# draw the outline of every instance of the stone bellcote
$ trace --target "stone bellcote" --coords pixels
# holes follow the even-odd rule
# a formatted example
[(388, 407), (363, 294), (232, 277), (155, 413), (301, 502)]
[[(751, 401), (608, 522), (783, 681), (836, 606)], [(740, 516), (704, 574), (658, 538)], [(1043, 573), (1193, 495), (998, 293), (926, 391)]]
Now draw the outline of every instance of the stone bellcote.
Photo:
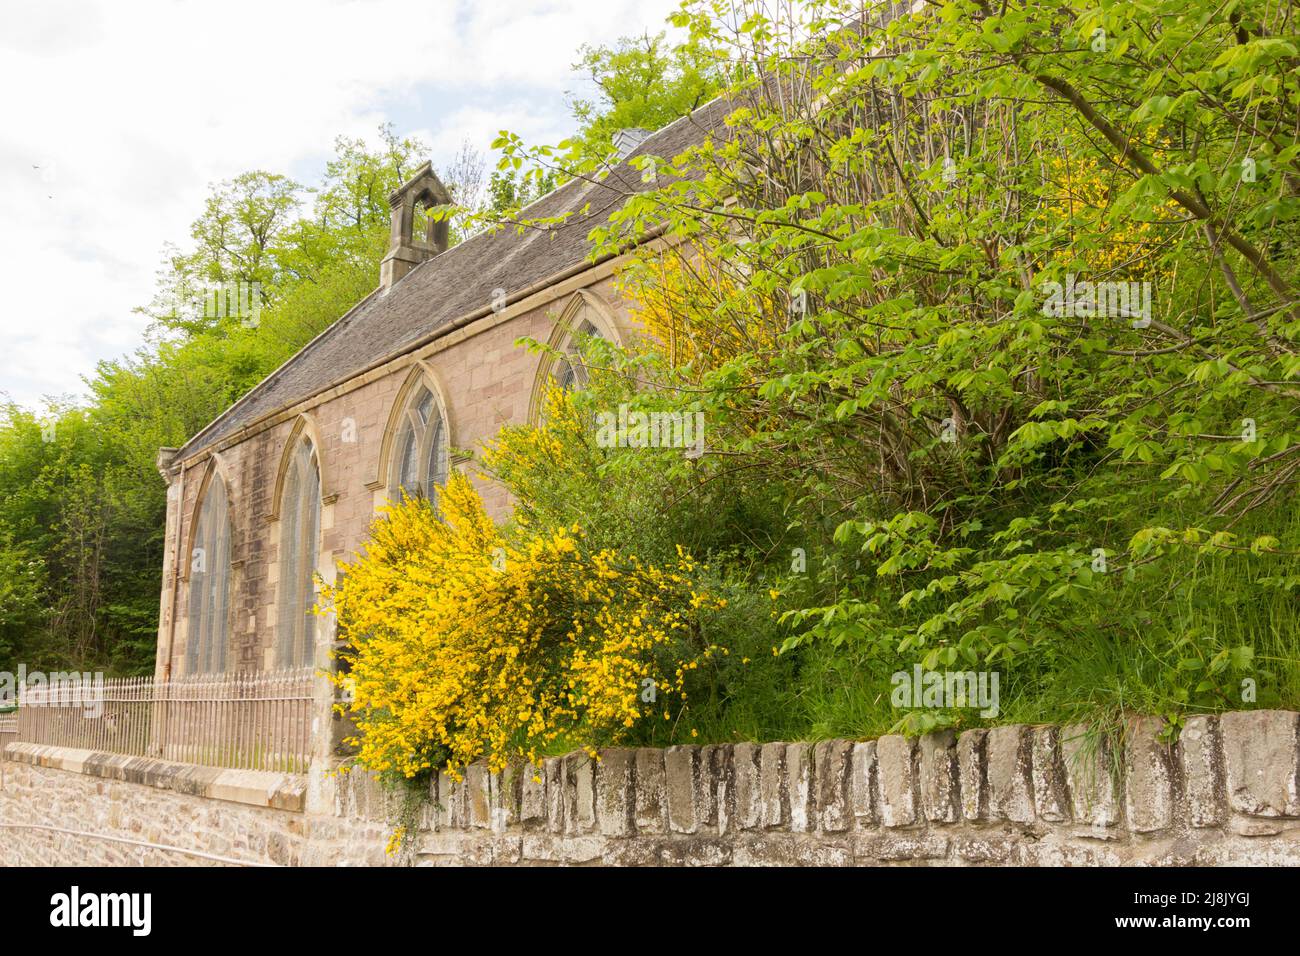
[(416, 209), (422, 207), (427, 210), (451, 204), (450, 194), (433, 171), (431, 163), (425, 162), (408, 181), (390, 195), (391, 227), (389, 248), (381, 264), (380, 288), (386, 291), (420, 263), (446, 250), (449, 238), (449, 225), (447, 221), (430, 218), (425, 235), (421, 238), (415, 235)]

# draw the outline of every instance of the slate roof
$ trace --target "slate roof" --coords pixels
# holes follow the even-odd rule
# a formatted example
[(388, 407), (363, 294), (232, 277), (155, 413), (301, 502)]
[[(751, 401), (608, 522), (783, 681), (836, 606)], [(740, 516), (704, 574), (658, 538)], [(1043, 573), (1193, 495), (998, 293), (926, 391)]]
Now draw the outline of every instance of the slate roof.
[[(490, 306), (494, 289), (504, 289), (510, 297), (591, 261), (592, 246), (587, 236), (621, 206), (626, 193), (650, 188), (628, 161), (639, 155), (655, 155), (670, 159), (720, 128), (731, 107), (721, 97), (650, 135), (599, 182), (572, 180), (528, 207), (529, 218), (547, 218), (572, 213), (563, 225), (544, 231), (530, 229), (522, 234), (508, 227), (473, 237), (420, 264), (383, 294), (376, 289), (186, 443), (177, 459), (187, 458), (269, 415), (303, 401), (410, 350), (436, 330)], [(589, 212), (578, 214), (589, 203)]]

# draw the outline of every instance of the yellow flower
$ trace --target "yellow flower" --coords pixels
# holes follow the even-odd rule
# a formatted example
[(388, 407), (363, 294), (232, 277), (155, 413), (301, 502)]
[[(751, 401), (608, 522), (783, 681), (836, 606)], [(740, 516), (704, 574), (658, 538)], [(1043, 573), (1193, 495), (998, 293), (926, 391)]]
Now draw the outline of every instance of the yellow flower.
[[(595, 754), (595, 745), (624, 736), (646, 715), (639, 707), (644, 681), (684, 704), (682, 676), (723, 648), (688, 644), (699, 608), (717, 606), (717, 599), (698, 584), (685, 557), (674, 570), (655, 567), (614, 551), (588, 552), (580, 527), (549, 529), (523, 524), (509, 537), (492, 523), (469, 479), (454, 472), (434, 506), (416, 498), (390, 508), (375, 522), (367, 549), (346, 567), (338, 587), (325, 587), (321, 605), (334, 608), (341, 632), (351, 636), (350, 673), (331, 678), (353, 692), (347, 710), (357, 726), (358, 763), (365, 768), (412, 777), (436, 765), (458, 780), (465, 765), (484, 756), (494, 771), (521, 757), (533, 762), (560, 739)], [(662, 652), (675, 641), (683, 641), (675, 655)], [(504, 552), (504, 571), (492, 562)]]

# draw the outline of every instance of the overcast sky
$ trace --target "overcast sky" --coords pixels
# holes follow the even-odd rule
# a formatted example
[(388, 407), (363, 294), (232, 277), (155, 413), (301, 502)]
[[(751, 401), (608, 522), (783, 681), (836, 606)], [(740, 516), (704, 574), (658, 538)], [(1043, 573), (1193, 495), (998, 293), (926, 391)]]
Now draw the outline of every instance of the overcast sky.
[(511, 129), (533, 142), (555, 142), (571, 131), (564, 94), (587, 89), (571, 69), (577, 46), (660, 29), (677, 0), (84, 0), (0, 0), (0, 275), (6, 295), (0, 318), (0, 391), (24, 405), (37, 406), (44, 395), (79, 396), (96, 361), (128, 353), (139, 344), (146, 321), (131, 310), (149, 302), (165, 241), (184, 243), (210, 184), (255, 167), (285, 173), (307, 184), (316, 180), (338, 134), (373, 138), (384, 121), (431, 144), (434, 164), (447, 160), (466, 138), (485, 150), (500, 129)]

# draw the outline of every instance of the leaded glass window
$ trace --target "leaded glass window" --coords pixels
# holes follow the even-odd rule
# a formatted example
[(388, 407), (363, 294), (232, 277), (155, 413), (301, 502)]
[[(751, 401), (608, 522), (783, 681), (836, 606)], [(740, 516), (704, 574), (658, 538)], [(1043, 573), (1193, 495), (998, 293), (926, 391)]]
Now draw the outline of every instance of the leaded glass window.
[(205, 491), (194, 536), (194, 545), (190, 557), (186, 666), (186, 673), (219, 673), (224, 670), (229, 618), (229, 598), (231, 571), (231, 536), (226, 489), (219, 475), (214, 473)]
[(306, 666), (314, 661), (316, 584), (315, 576), (319, 550), (321, 507), (320, 471), (316, 453), (310, 439), (299, 440), (285, 477), (280, 516), (281, 523), (279, 601), (277, 630), (278, 660), (281, 667)]
[(446, 421), (441, 406), (428, 386), (421, 385), (408, 403), (396, 435), (390, 492), (394, 500), (407, 496), (422, 496), (431, 500), (435, 499), (435, 489), (445, 483), (448, 475), (448, 449)]

